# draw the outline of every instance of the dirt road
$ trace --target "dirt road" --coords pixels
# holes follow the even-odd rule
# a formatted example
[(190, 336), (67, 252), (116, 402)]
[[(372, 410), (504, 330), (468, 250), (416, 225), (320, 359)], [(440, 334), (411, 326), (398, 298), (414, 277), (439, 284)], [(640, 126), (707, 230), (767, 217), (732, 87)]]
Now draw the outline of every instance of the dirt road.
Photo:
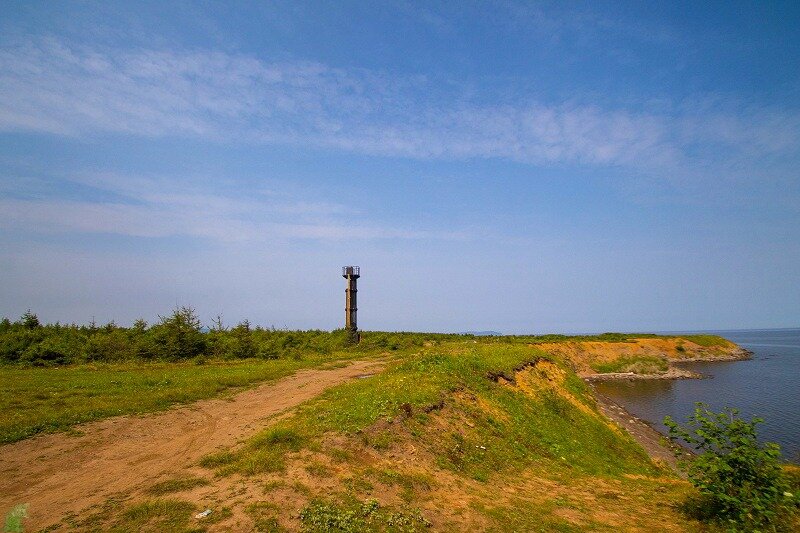
[(264, 384), (228, 399), (205, 400), (157, 414), (138, 417), (117, 417), (83, 425), (79, 436), (69, 436), (63, 433), (46, 435), (0, 447), (0, 512), (5, 513), (16, 504), (29, 503), (26, 530), (36, 530), (59, 522), (64, 516), (104, 502), (112, 496), (143, 490), (192, 466), (203, 456), (221, 447), (231, 446), (266, 426), (264, 419), (288, 410), (318, 395), (329, 387), (381, 369), (382, 363), (374, 361), (357, 361), (343, 368), (303, 370), (276, 382)]

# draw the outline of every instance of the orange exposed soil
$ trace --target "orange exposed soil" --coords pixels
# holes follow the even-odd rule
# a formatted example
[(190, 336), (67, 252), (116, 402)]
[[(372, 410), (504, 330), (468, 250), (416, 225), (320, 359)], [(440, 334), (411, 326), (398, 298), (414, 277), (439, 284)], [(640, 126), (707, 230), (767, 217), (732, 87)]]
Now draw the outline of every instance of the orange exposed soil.
[(202, 401), (159, 414), (139, 417), (118, 417), (81, 426), (79, 435), (50, 434), (0, 447), (0, 509), (9, 509), (20, 502), (29, 504), (26, 529), (35, 530), (58, 523), (66, 515), (79, 512), (120, 496), (143, 491), (160, 481), (183, 474), (203, 456), (219, 448), (232, 446), (261, 429), (265, 419), (278, 415), (319, 394), (331, 386), (382, 368), (382, 362), (360, 361), (342, 368), (304, 370), (277, 382), (262, 385), (231, 398)]
[[(705, 347), (685, 339), (677, 338), (641, 338), (628, 342), (612, 342), (584, 341), (536, 344), (536, 347), (553, 354), (561, 356), (572, 363), (577, 373), (584, 378), (596, 374), (593, 365), (613, 362), (625, 358), (648, 357), (662, 358), (669, 362), (708, 360), (724, 360), (743, 359), (748, 357), (748, 353), (733, 343), (729, 343), (725, 345)], [(687, 377), (677, 374), (671, 377)]]

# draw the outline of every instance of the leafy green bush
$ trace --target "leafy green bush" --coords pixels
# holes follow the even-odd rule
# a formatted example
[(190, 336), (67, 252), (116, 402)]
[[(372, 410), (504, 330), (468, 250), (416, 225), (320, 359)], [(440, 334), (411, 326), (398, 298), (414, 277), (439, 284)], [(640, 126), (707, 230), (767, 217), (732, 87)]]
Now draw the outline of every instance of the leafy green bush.
[(749, 422), (739, 418), (739, 410), (728, 408), (719, 413), (714, 413), (704, 404), (698, 402), (694, 414), (690, 416), (686, 427), (681, 427), (668, 416), (663, 420), (669, 431), (670, 439), (683, 441), (694, 448), (699, 454), (688, 462), (688, 473), (690, 481), (700, 491), (701, 499), (690, 506), (698, 518), (720, 522), (733, 529), (751, 530), (766, 527), (775, 529), (788, 522), (798, 506), (798, 498), (791, 493), (779, 461), (781, 448), (775, 443), (758, 444), (756, 425), (764, 421), (755, 417)]

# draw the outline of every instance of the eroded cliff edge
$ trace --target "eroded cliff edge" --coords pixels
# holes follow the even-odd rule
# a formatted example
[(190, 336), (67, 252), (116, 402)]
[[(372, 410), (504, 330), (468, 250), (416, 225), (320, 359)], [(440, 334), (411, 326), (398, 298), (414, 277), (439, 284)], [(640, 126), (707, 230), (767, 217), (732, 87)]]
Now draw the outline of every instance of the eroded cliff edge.
[(537, 344), (538, 348), (563, 358), (570, 363), (579, 376), (588, 380), (611, 379), (674, 379), (703, 377), (695, 372), (681, 367), (679, 363), (702, 361), (727, 361), (748, 359), (752, 356), (749, 351), (721, 337), (710, 335), (688, 335), (672, 337), (651, 337), (633, 338), (618, 342), (590, 341), (575, 341)]

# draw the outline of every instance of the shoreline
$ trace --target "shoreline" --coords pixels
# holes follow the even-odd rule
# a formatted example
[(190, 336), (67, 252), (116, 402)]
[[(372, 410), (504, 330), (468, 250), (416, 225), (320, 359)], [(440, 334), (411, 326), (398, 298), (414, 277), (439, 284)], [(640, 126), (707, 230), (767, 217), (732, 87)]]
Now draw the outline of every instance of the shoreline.
[(685, 454), (695, 455), (690, 449), (670, 441), (667, 436), (655, 429), (651, 423), (632, 414), (624, 407), (607, 396), (597, 392), (590, 381), (587, 381), (597, 402), (598, 409), (608, 419), (616, 424), (633, 438), (647, 453), (655, 463), (666, 465), (682, 479), (686, 479), (686, 474), (679, 466), (676, 451)]
[(595, 390), (594, 383), (604, 381), (626, 380), (631, 381), (655, 380), (705, 379), (709, 376), (680, 367), (681, 363), (708, 362), (728, 362), (752, 359), (754, 353), (738, 346), (736, 351), (727, 355), (703, 356), (677, 360), (667, 359), (668, 368), (665, 372), (657, 374), (638, 374), (631, 372), (603, 373), (594, 373), (581, 376), (591, 389), (601, 413), (625, 431), (641, 446), (655, 463), (666, 465), (682, 479), (686, 479), (688, 475), (680, 468), (676, 455), (694, 455), (693, 451), (677, 443), (670, 441), (667, 436), (656, 429), (653, 424), (633, 414), (620, 404)]
[(674, 367), (670, 367), (667, 371), (657, 374), (639, 374), (632, 372), (601, 373), (591, 374), (580, 376), (587, 382), (620, 380), (627, 380), (631, 381), (640, 380), (666, 380), (689, 379), (703, 379), (708, 377), (699, 373)]
[(706, 379), (708, 376), (679, 366), (685, 363), (710, 362), (731, 362), (748, 360), (752, 359), (753, 352), (740, 347), (736, 351), (730, 354), (711, 356), (702, 356), (676, 360), (674, 359), (667, 359), (668, 369), (662, 373), (654, 374), (639, 374), (631, 372), (588, 373), (579, 376), (589, 383), (596, 381), (617, 380), (666, 380), (689, 379)]
[(728, 354), (710, 356), (712, 355), (668, 360), (671, 363), (682, 363), (705, 362), (722, 362), (739, 361), (752, 359), (754, 353), (738, 345), (736, 350)]

